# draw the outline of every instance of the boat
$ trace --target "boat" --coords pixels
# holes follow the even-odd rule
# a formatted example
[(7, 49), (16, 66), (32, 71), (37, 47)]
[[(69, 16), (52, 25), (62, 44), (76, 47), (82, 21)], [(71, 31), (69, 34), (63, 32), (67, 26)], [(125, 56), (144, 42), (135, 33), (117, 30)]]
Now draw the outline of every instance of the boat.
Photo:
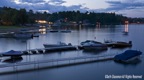
[(24, 54), (20, 51), (10, 50), (10, 51), (2, 53), (1, 55), (4, 56), (11, 56), (11, 58), (16, 58), (23, 55)]
[(57, 43), (59, 44), (43, 44), (45, 48), (48, 48), (59, 47), (72, 46), (71, 43), (67, 44), (62, 42)]
[(107, 50), (107, 45), (103, 44), (100, 42), (95, 41), (91, 40), (87, 40), (83, 42), (81, 42), (81, 44), (85, 51), (100, 51)]
[(127, 42), (117, 42), (112, 44), (112, 48), (123, 48), (128, 47), (132, 47), (132, 42), (130, 40), (127, 44)]
[(141, 51), (133, 50), (126, 50), (126, 51), (122, 53), (115, 56), (114, 59), (115, 61), (120, 62), (124, 62), (128, 63), (140, 58), (140, 55), (143, 53)]
[(105, 44), (110, 47), (115, 48), (119, 48), (132, 47), (132, 41), (127, 42), (115, 41), (117, 42), (113, 41), (105, 41)]
[(82, 42), (79, 44), (84, 45), (90, 43), (96, 43), (101, 44), (101, 42), (99, 42), (92, 40), (87, 40)]

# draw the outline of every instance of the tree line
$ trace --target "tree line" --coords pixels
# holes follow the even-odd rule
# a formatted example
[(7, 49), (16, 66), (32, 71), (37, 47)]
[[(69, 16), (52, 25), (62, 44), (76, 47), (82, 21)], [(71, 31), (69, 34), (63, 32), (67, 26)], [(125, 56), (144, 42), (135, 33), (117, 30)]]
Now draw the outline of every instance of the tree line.
[(98, 22), (103, 25), (109, 25), (124, 24), (124, 21), (128, 20), (129, 21), (132, 23), (133, 22), (144, 22), (144, 18), (129, 18), (122, 15), (120, 15), (113, 13), (102, 13), (88, 12), (88, 11), (84, 13), (82, 13), (79, 11), (65, 11), (52, 13), (42, 12), (44, 13), (40, 12), (34, 12), (33, 10), (25, 11), (27, 10), (23, 8), (18, 10), (18, 9), (7, 7), (0, 7), (0, 25), (20, 25), (31, 24), (35, 24), (35, 20), (45, 20), (50, 22), (54, 22), (58, 20), (62, 20), (60, 21), (66, 23), (72, 21), (73, 21), (77, 23), (82, 22), (85, 20), (89, 21), (92, 24), (96, 24)]

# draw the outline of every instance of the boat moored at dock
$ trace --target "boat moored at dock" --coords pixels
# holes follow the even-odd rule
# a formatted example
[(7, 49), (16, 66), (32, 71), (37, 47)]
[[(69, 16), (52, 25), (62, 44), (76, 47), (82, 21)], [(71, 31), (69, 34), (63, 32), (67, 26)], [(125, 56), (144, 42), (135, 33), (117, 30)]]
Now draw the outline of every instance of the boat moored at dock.
[(81, 42), (81, 44), (84, 49), (84, 50), (89, 51), (100, 51), (107, 50), (107, 45), (103, 44), (100, 42), (95, 41), (91, 40), (87, 40), (83, 42)]
[(115, 61), (120, 62), (127, 62), (125, 63), (131, 62), (135, 60), (140, 58), (140, 55), (143, 53), (141, 51), (133, 50), (128, 50), (124, 52), (115, 56), (114, 59)]
[(127, 42), (117, 41), (109, 41), (111, 42), (107, 41), (106, 40), (105, 44), (110, 47), (115, 48), (121, 48), (132, 47), (132, 41)]
[(24, 54), (20, 51), (10, 50), (10, 51), (2, 53), (0, 54), (4, 56), (8, 56), (15, 57), (22, 56)]

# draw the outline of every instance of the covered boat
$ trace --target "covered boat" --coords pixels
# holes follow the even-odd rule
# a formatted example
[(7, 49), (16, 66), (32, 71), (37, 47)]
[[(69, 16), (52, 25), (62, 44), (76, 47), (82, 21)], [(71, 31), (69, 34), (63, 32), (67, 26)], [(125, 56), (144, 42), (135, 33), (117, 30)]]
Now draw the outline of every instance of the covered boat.
[(126, 51), (121, 54), (116, 55), (114, 58), (115, 61), (122, 62), (130, 62), (136, 59), (139, 59), (141, 54), (143, 53), (141, 51), (133, 50), (128, 50)]
[(103, 44), (100, 42), (95, 41), (91, 40), (87, 40), (83, 42), (81, 42), (81, 44), (84, 49), (84, 50), (91, 51), (98, 51), (107, 50), (107, 45)]
[(10, 51), (2, 53), (3, 56), (11, 56), (12, 58), (22, 56), (24, 54), (20, 51), (18, 51), (10, 50)]

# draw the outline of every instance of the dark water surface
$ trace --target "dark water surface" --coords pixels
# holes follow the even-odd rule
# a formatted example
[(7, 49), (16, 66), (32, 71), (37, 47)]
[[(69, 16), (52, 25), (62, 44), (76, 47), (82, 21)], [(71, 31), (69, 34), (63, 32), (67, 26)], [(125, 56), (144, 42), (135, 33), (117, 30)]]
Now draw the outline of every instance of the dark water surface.
[[(18, 40), (12, 39), (7, 39), (1, 38), (0, 41), (0, 52), (4, 52), (12, 49), (17, 50), (22, 50), (40, 48), (44, 48), (42, 43), (56, 43), (60, 41), (62, 42), (71, 43), (75, 45), (81, 44), (79, 43), (86, 40), (96, 40), (102, 42), (104, 42), (104, 40), (123, 41), (132, 41), (133, 45), (131, 49), (138, 50), (142, 51), (144, 54), (144, 35), (143, 37), (144, 31), (144, 25), (129, 25), (128, 28), (128, 34), (126, 35), (122, 32), (127, 30), (124, 25), (118, 25), (114, 26), (94, 27), (71, 27), (69, 28), (73, 31), (70, 33), (52, 33), (48, 32), (47, 34), (42, 34), (37, 38), (32, 39), (25, 42), (25, 41)], [(94, 63), (83, 64), (71, 66), (56, 68), (39, 70), (27, 72), (11, 74), (8, 74), (0, 75), (0, 80), (105, 80), (106, 75), (126, 75), (143, 75), (143, 78), (144, 76), (144, 58), (142, 54), (141, 60), (139, 63), (135, 64), (123, 64), (117, 63), (113, 61), (96, 62)], [(27, 56), (22, 56), (23, 58), (22, 62), (38, 60), (42, 60), (55, 59), (73, 57), (85, 56), (100, 55), (105, 55), (121, 53), (130, 48), (120, 49), (110, 49), (110, 47), (107, 51), (101, 52), (85, 52), (81, 50), (77, 51), (58, 52), (52, 53), (35, 55)], [(129, 80), (126, 78), (122, 79), (118, 79), (119, 80)], [(106, 79), (107, 80), (118, 80), (116, 79)], [(8, 64), (2, 62), (0, 64)], [(144, 80), (144, 78), (143, 79), (137, 79), (138, 80)], [(136, 80), (136, 79), (132, 79), (132, 80)]]

